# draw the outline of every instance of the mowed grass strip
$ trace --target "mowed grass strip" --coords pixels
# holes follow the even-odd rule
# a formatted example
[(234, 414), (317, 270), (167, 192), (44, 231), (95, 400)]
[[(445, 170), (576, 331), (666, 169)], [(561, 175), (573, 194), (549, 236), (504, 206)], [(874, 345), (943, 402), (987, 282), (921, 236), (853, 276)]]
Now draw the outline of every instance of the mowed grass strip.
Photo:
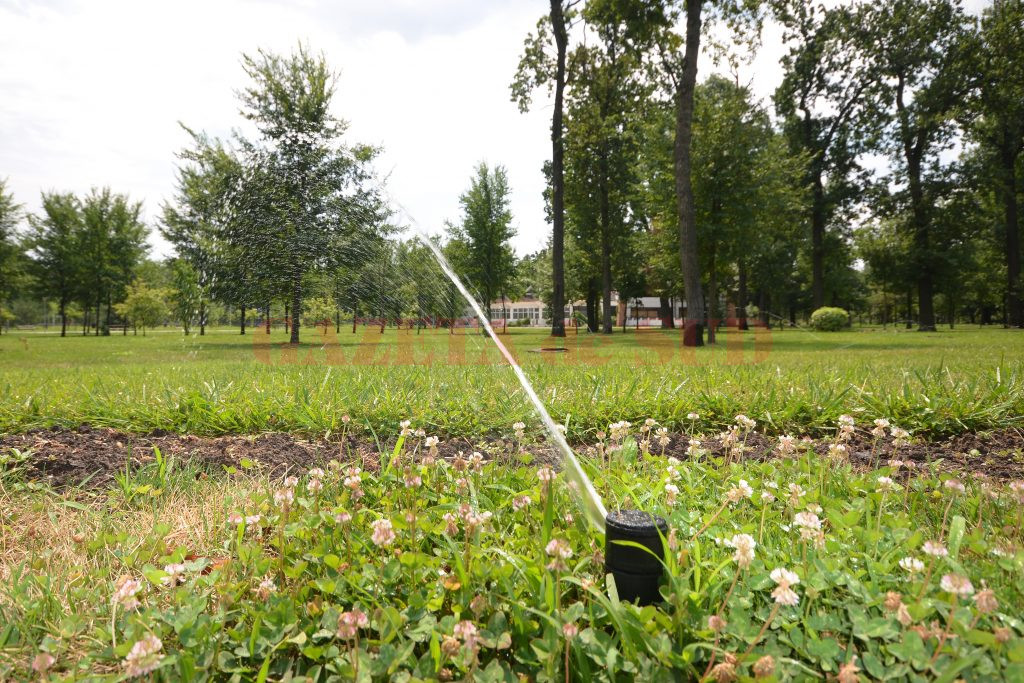
[[(407, 417), (436, 434), (471, 437), (506, 432), (513, 421), (538, 422), (515, 379), (490, 342), (476, 331), (406, 330), (359, 328), (355, 334), (344, 325), (339, 334), (304, 328), (305, 342), (297, 349), (287, 346), (284, 331), (239, 335), (237, 329), (212, 329), (203, 338), (166, 329), (145, 336), (61, 337), (40, 332), (18, 332), (0, 337), (0, 430), (13, 431), (87, 423), (133, 431), (165, 430), (201, 434), (254, 433), (273, 430), (321, 435), (338, 431), (344, 414), (363, 426), (388, 430)], [(512, 347), (555, 419), (568, 423), (570, 436), (580, 440), (616, 420), (653, 418), (671, 428), (686, 428), (688, 412), (699, 411), (708, 430), (726, 426), (738, 412), (748, 414), (771, 432), (819, 433), (832, 429), (839, 414), (888, 418), (924, 438), (1024, 424), (1024, 335), (1013, 330), (965, 328), (931, 334), (890, 329), (821, 334), (800, 330), (723, 333), (720, 344), (696, 350), (680, 348), (678, 332), (631, 330), (610, 336), (569, 334), (565, 353), (534, 353), (538, 349), (560, 344), (539, 330), (512, 329), (502, 338)]]

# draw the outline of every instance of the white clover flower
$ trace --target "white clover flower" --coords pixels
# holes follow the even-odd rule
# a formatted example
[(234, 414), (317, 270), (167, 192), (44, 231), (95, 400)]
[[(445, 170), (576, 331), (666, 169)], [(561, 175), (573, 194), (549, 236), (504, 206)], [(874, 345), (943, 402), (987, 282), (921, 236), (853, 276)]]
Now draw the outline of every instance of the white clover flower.
[(425, 438), (424, 444), (428, 449), (432, 449), (436, 447), (439, 442), (439, 438), (436, 436), (429, 436)]
[(777, 448), (781, 455), (788, 455), (794, 453), (796, 450), (796, 438), (790, 435), (784, 435), (779, 437), (779, 442)]
[(671, 483), (667, 483), (664, 488), (666, 492), (666, 503), (670, 506), (675, 505), (677, 497), (679, 493), (679, 488), (675, 485)]
[(337, 624), (337, 630), (339, 638), (346, 640), (350, 640), (356, 637), (359, 628), (365, 628), (370, 623), (365, 613), (358, 609), (353, 610), (344, 612), (339, 616)]
[(748, 431), (752, 429), (756, 426), (756, 421), (742, 414), (738, 414), (734, 418), (737, 424), (745, 430)]
[(878, 486), (878, 492), (883, 493), (894, 491), (898, 486), (893, 479), (887, 476), (880, 476), (876, 479)]
[(736, 486), (727, 491), (726, 496), (730, 503), (736, 503), (740, 501), (744, 498), (750, 499), (753, 494), (753, 490), (745, 480), (741, 479)]
[(526, 427), (525, 423), (521, 422), (515, 422), (512, 426), (514, 431), (519, 432), (524, 431)]
[(265, 601), (270, 595), (276, 592), (277, 588), (273, 580), (268, 576), (263, 578), (260, 583), (253, 591), (261, 601)]
[(345, 511), (338, 512), (334, 516), (334, 521), (339, 524), (345, 525), (351, 522), (352, 516), (349, 512)]
[(567, 541), (558, 538), (554, 538), (548, 543), (545, 549), (546, 554), (554, 559), (548, 565), (548, 569), (556, 571), (565, 571), (567, 567), (564, 560), (571, 558), (573, 554), (572, 550)]
[(321, 480), (317, 478), (313, 478), (308, 481), (307, 486), (308, 491), (315, 494), (320, 492), (323, 488), (323, 484)]
[(320, 479), (325, 476), (325, 472), (322, 468), (316, 467), (308, 470), (308, 476), (313, 479)]
[(163, 570), (167, 575), (167, 576), (161, 578), (161, 584), (168, 586), (175, 586), (184, 581), (184, 575), (186, 568), (184, 564), (180, 563), (173, 563), (165, 566)]
[(285, 478), (284, 483), (284, 487), (290, 489), (294, 489), (298, 484), (299, 480), (297, 476), (292, 475)]
[(821, 528), (821, 521), (816, 513), (804, 511), (794, 515), (794, 524), (800, 527), (808, 529), (817, 530)]
[(549, 483), (554, 480), (555, 476), (554, 470), (546, 465), (538, 469), (537, 474), (538, 479), (545, 484)]
[(789, 606), (796, 606), (799, 602), (799, 597), (797, 593), (792, 590), (792, 586), (800, 582), (799, 577), (794, 573), (784, 568), (779, 567), (771, 572), (770, 577), (777, 585), (771, 594), (775, 602), (780, 605)]
[(957, 493), (964, 493), (966, 489), (965, 485), (957, 479), (953, 478), (945, 481), (942, 485), (947, 489), (953, 491)]
[(420, 475), (413, 473), (407, 473), (404, 477), (404, 484), (406, 488), (417, 488), (422, 485), (422, 478)]
[(555, 538), (548, 543), (545, 550), (548, 555), (554, 557), (558, 557), (562, 559), (568, 559), (572, 557), (573, 553), (567, 541), (559, 538)]
[(899, 566), (911, 575), (924, 571), (926, 565), (920, 560), (909, 556), (902, 558), (899, 562)]
[(373, 530), (371, 537), (372, 542), (379, 547), (387, 546), (392, 544), (396, 538), (391, 521), (387, 519), (378, 519), (371, 523)]
[(948, 556), (948, 549), (942, 544), (936, 541), (928, 540), (922, 545), (922, 551), (926, 554), (935, 557), (944, 557)]
[(287, 487), (275, 491), (273, 498), (275, 505), (284, 508), (290, 506), (294, 500), (294, 489)]
[(687, 419), (694, 421), (698, 420), (701, 416), (696, 412), (689, 412), (687, 415)]
[(757, 544), (753, 537), (747, 534), (738, 534), (726, 541), (726, 545), (735, 549), (733, 559), (741, 569), (745, 569), (749, 567), (754, 558), (755, 550)]
[(128, 576), (122, 576), (115, 585), (115, 590), (112, 596), (112, 603), (122, 605), (125, 609), (130, 610), (135, 609), (140, 604), (136, 597), (142, 588), (142, 583), (138, 580)]
[(969, 596), (974, 592), (974, 588), (971, 582), (967, 577), (956, 574), (945, 574), (940, 581), (940, 586), (943, 591), (955, 595), (963, 597)]
[(783, 585), (795, 585), (800, 583), (800, 578), (796, 573), (784, 568), (780, 567), (775, 569), (770, 573), (770, 577), (776, 584)]
[(130, 678), (140, 677), (149, 674), (157, 668), (164, 657), (161, 652), (162, 646), (161, 640), (154, 635), (150, 634), (137, 641), (123, 660), (123, 665), (126, 675)]

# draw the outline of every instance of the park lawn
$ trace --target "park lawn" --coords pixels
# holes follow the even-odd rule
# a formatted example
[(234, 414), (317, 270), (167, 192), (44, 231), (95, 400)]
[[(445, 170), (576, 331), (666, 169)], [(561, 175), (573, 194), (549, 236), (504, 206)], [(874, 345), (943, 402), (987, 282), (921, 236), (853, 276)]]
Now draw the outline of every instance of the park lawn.
[[(299, 349), (288, 348), (283, 330), (240, 336), (237, 329), (211, 329), (202, 337), (162, 328), (140, 336), (82, 337), (19, 331), (0, 337), (0, 430), (17, 431), (46, 426), (89, 424), (131, 431), (165, 430), (201, 434), (252, 433), (283, 430), (320, 436), (338, 431), (343, 414), (376, 430), (391, 431), (400, 419), (410, 418), (436, 434), (473, 437), (501, 433), (515, 422), (537, 423), (512, 374), (491, 344), (475, 330), (384, 331), (342, 327), (340, 335), (304, 328), (305, 340)], [(569, 333), (566, 353), (534, 353), (557, 343), (540, 330), (511, 329), (503, 337), (514, 350), (555, 419), (567, 423), (571, 438), (584, 440), (613, 421), (652, 418), (675, 430), (685, 427), (687, 412), (699, 411), (707, 428), (722, 428), (738, 413), (748, 414), (771, 432), (817, 433), (834, 423), (839, 414), (889, 418), (924, 438), (1024, 424), (1024, 336), (1019, 331), (974, 328), (925, 333), (890, 329), (817, 334), (806, 330), (727, 332), (713, 348), (681, 349), (677, 332), (618, 330), (611, 337)]]

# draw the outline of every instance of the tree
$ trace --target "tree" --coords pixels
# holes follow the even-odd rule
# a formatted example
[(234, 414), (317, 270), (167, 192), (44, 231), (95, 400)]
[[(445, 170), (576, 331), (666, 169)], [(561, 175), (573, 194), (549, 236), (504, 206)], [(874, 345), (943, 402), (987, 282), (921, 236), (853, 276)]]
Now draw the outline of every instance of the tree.
[(68, 313), (68, 308), (75, 298), (82, 273), (81, 246), (83, 225), (80, 201), (71, 193), (42, 193), (42, 215), (29, 217), (31, 232), (28, 245), (33, 254), (32, 267), (39, 294), (56, 300), (61, 321), (61, 337), (66, 336)]
[(1019, 218), (1018, 162), (1024, 149), (1024, 32), (1024, 0), (996, 0), (983, 11), (981, 23), (981, 48), (974, 55), (980, 76), (978, 95), (971, 108), (977, 114), (970, 127), (970, 133), (989, 154), (994, 162), (996, 181), (1003, 209), (1005, 255), (1007, 282), (1006, 300), (1008, 325), (1024, 328), (1024, 285), (1021, 280), (1021, 252)]
[[(301, 320), (305, 277), (322, 274), (338, 265), (333, 255), (340, 240), (380, 225), (387, 213), (376, 191), (368, 185), (372, 177), (370, 164), (379, 150), (365, 145), (346, 146), (340, 141), (348, 125), (329, 112), (336, 80), (322, 56), (314, 56), (301, 46), (296, 53), (286, 58), (260, 50), (256, 56), (243, 55), (243, 66), (252, 83), (240, 93), (244, 116), (255, 124), (260, 137), (253, 141), (240, 139), (242, 172), (230, 199), (231, 212), (224, 235), (227, 246), (240, 261), (268, 269), (277, 287), (283, 287), (293, 320)], [(299, 344), (299, 325), (292, 324), (290, 343)]]
[(937, 245), (933, 236), (934, 206), (939, 203), (936, 191), (943, 187), (941, 152), (951, 145), (955, 135), (954, 113), (972, 88), (966, 57), (972, 49), (967, 19), (956, 0), (897, 0), (868, 7), (858, 23), (862, 28), (859, 43), (864, 53), (861, 73), (878, 75), (875, 87), (884, 106), (881, 130), (883, 147), (899, 160), (897, 182), (905, 186), (905, 203), (911, 218), (907, 224), (913, 236), (913, 253), (919, 312), (919, 331), (935, 331), (934, 284), (937, 267)]
[(6, 306), (13, 295), (22, 274), (21, 259), (22, 247), (16, 229), (23, 215), (22, 206), (15, 201), (13, 194), (6, 191), (6, 180), (0, 180), (0, 312), (7, 311)]
[[(233, 262), (223, 240), (224, 222), (229, 219), (225, 206), (228, 195), (242, 173), (238, 161), (223, 143), (183, 126), (193, 139), (193, 146), (177, 154), (181, 161), (176, 174), (176, 190), (173, 202), (164, 203), (160, 231), (164, 238), (174, 246), (178, 255), (187, 262), (195, 279), (196, 292), (189, 291), (189, 295), (198, 294), (194, 310), (187, 315), (190, 322), (197, 315), (200, 336), (205, 334), (208, 303), (216, 286), (228, 301), (239, 303), (246, 299), (240, 286), (249, 282), (248, 274), (258, 269), (259, 263), (248, 264)], [(190, 323), (183, 323), (187, 335)]]
[(173, 260), (171, 267), (173, 288), (170, 294), (173, 315), (182, 323), (184, 336), (189, 334), (193, 320), (199, 315), (201, 320), (205, 312), (201, 310), (203, 306), (203, 292), (198, 274), (190, 261), (180, 257)]
[(528, 36), (517, 74), (512, 85), (513, 100), (518, 101), (521, 111), (527, 111), (530, 101), (530, 93), (535, 87), (553, 81), (554, 97), (551, 132), (552, 156), (550, 171), (552, 237), (551, 241), (552, 307), (552, 336), (565, 337), (564, 316), (558, 313), (565, 307), (565, 278), (564, 245), (565, 241), (563, 107), (566, 78), (566, 65), (568, 42), (568, 27), (574, 6), (578, 1), (565, 3), (561, 0), (550, 0), (550, 11), (547, 18), (555, 46), (554, 66), (552, 74), (551, 60), (545, 53), (546, 34), (544, 19), (538, 24), (537, 34)]
[(127, 294), (123, 302), (115, 306), (117, 313), (137, 328), (141, 326), (145, 337), (147, 327), (151, 327), (160, 323), (166, 314), (167, 308), (163, 298), (163, 292), (158, 289), (150, 288), (144, 281), (137, 280), (128, 287)]
[(461, 195), (462, 219), (458, 225), (449, 224), (450, 241), (455, 244), (453, 264), (465, 278), (468, 285), (475, 288), (484, 310), (488, 310), (494, 301), (507, 293), (515, 275), (515, 255), (509, 242), (515, 234), (509, 204), (510, 189), (505, 168), (499, 164), (491, 170), (485, 162), (480, 162), (476, 167), (468, 190)]
[(774, 97), (775, 104), (793, 148), (808, 155), (806, 183), (810, 185), (809, 219), (811, 234), (812, 306), (815, 310), (825, 305), (826, 231), (837, 211), (855, 196), (855, 189), (849, 182), (850, 175), (856, 171), (857, 140), (862, 132), (858, 130), (868, 99), (868, 89), (874, 78), (874, 73), (856, 70), (860, 53), (850, 36), (855, 25), (855, 13), (851, 8), (842, 6), (826, 9), (822, 6), (800, 0), (775, 0), (775, 16), (784, 29), (784, 39), (791, 48), (781, 61), (786, 74)]
[[(687, 306), (686, 319), (684, 323), (684, 344), (691, 346), (702, 345), (705, 314), (699, 255), (696, 211), (693, 188), (692, 149), (694, 103), (702, 30), (709, 32), (708, 27), (723, 25), (734, 43), (751, 43), (761, 27), (761, 3), (757, 0), (659, 0), (651, 3), (638, 0), (609, 0), (614, 2), (638, 49), (650, 56), (650, 61), (660, 67), (660, 79), (671, 98), (675, 114), (673, 153), (674, 186), (677, 208), (679, 257)], [(682, 38), (674, 30), (680, 9), (685, 19), (685, 30)], [(715, 45), (715, 52), (724, 52), (724, 46)]]
[[(146, 251), (147, 230), (141, 219), (141, 203), (132, 203), (126, 195), (112, 193), (109, 188), (91, 191), (82, 202), (82, 236), (80, 253), (82, 262), (79, 296), (85, 310), (94, 305), (95, 335), (108, 334), (114, 302), (121, 300), (127, 286), (132, 282), (135, 267)], [(106, 321), (101, 325), (101, 308), (106, 305)]]

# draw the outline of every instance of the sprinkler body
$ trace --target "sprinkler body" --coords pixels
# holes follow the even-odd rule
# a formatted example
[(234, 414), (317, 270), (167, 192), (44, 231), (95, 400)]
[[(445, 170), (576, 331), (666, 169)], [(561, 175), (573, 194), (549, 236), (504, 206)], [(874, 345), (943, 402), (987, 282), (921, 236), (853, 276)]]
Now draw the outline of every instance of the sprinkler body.
[[(606, 572), (613, 575), (619, 599), (623, 601), (634, 601), (640, 605), (648, 605), (660, 601), (659, 585), (663, 575), (664, 539), (668, 532), (668, 526), (665, 519), (637, 510), (621, 510), (608, 513), (606, 520), (605, 561)], [(629, 541), (643, 546), (643, 548), (622, 544), (615, 541)]]

